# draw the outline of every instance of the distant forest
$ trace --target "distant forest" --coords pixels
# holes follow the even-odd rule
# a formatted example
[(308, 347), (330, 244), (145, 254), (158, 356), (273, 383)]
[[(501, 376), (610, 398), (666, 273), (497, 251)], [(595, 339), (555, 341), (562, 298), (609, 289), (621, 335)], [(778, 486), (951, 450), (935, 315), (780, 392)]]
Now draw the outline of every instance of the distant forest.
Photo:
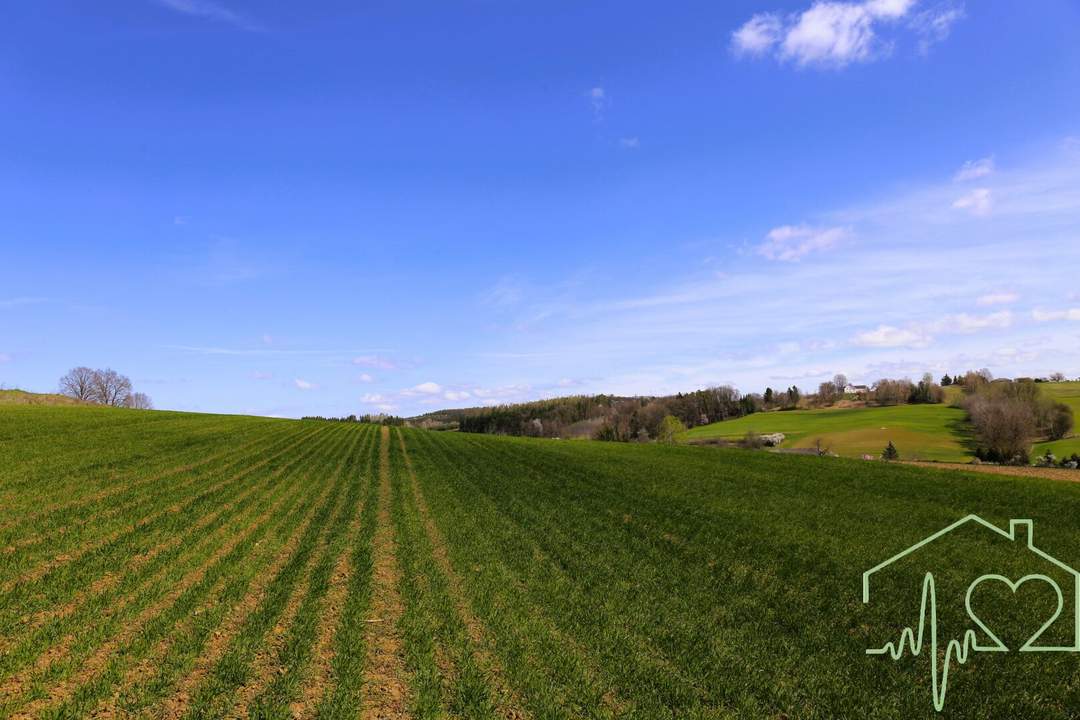
[(674, 428), (688, 428), (740, 417), (757, 412), (838, 406), (915, 404), (944, 402), (944, 386), (953, 385), (972, 389), (992, 379), (988, 370), (979, 370), (951, 376), (946, 374), (937, 382), (927, 373), (918, 383), (907, 379), (880, 379), (871, 386), (851, 385), (842, 373), (819, 385), (816, 393), (805, 393), (795, 386), (778, 390), (766, 388), (764, 392), (743, 394), (731, 386), (720, 386), (666, 396), (617, 396), (613, 395), (573, 396), (488, 407), (441, 410), (408, 419), (409, 425), (438, 430), (457, 430), (465, 432), (555, 438), (589, 438), (612, 441), (646, 441), (666, 438)]

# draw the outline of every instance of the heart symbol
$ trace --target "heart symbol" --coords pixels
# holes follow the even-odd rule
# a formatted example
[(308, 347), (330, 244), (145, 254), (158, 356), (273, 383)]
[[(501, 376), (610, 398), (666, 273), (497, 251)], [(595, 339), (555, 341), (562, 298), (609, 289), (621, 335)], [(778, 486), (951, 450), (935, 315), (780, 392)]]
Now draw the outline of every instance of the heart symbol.
[(976, 587), (985, 582), (997, 582), (1004, 583), (1015, 597), (1017, 591), (1023, 584), (1031, 582), (1048, 584), (1056, 595), (1057, 601), (1056, 609), (1034, 634), (1019, 648), (1019, 652), (1032, 651), (1037, 651), (1041, 649), (1033, 646), (1037, 639), (1042, 635), (1045, 630), (1057, 620), (1063, 610), (1063, 596), (1060, 588), (1056, 582), (1048, 576), (1040, 574), (1026, 575), (1015, 581), (998, 574), (988, 574), (981, 576), (971, 583), (966, 593), (965, 604), (969, 616), (975, 624), (987, 634), (995, 644), (987, 646), (980, 646), (977, 641), (972, 648), (981, 651), (1006, 652), (1010, 649), (997, 637), (977, 615), (971, 607), (971, 598)]

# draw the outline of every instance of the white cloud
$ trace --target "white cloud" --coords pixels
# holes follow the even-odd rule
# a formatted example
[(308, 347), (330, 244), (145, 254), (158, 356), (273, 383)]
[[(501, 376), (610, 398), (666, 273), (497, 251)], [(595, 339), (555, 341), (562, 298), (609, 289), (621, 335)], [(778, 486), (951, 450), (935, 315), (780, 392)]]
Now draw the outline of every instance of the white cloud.
[(456, 391), (449, 390), (444, 393), (444, 397), (448, 400), (456, 402), (470, 398), (471, 394), (467, 391), (462, 390)]
[(993, 156), (977, 160), (965, 162), (962, 167), (958, 170), (954, 176), (954, 182), (963, 182), (987, 176), (993, 173), (995, 169), (995, 162)]
[(1080, 321), (1080, 308), (1069, 308), (1069, 309), (1046, 311), (1048, 310), (1037, 309), (1032, 312), (1033, 319), (1038, 322), (1044, 322), (1065, 320), (1076, 321)]
[(760, 13), (755, 15), (742, 26), (732, 33), (732, 45), (734, 52), (738, 55), (747, 55), (756, 56), (761, 55), (769, 50), (779, 41), (782, 28), (782, 21), (776, 13)]
[(1017, 301), (1020, 296), (1014, 292), (997, 292), (983, 295), (976, 299), (977, 305), (986, 306), (1007, 304), (1011, 304)]
[(386, 403), (389, 399), (380, 393), (367, 393), (362, 395), (360, 399), (362, 403), (373, 404)]
[(374, 382), (374, 377), (367, 373), (362, 373), (357, 377), (361, 382), (368, 383)]
[(294, 381), (295, 387), (301, 390), (307, 391), (308, 390), (316, 389), (318, 386), (315, 384), (300, 378), (296, 378)]
[(783, 17), (777, 13), (757, 13), (732, 33), (731, 46), (735, 55), (756, 57), (771, 53), (781, 60), (790, 61), (801, 67), (810, 66), (841, 68), (855, 62), (866, 62), (888, 55), (892, 47), (892, 41), (880, 37), (878, 32), (909, 16), (908, 28), (920, 36), (920, 48), (923, 52), (933, 43), (944, 39), (954, 23), (962, 17), (962, 11), (950, 5), (910, 16), (918, 0), (865, 0), (861, 2), (844, 2), (825, 0), (813, 2), (809, 8)]
[(428, 381), (417, 385), (404, 392), (406, 394), (417, 394), (434, 395), (442, 392), (442, 388), (438, 383)]
[(227, 23), (244, 30), (255, 31), (260, 29), (255, 23), (219, 3), (208, 0), (156, 0), (158, 4), (182, 14), (206, 18)]
[(264, 371), (254, 371), (252, 374), (253, 379), (258, 380), (268, 380), (273, 378), (273, 373)]
[(932, 339), (929, 335), (912, 328), (903, 329), (889, 325), (882, 324), (873, 330), (857, 334), (853, 340), (856, 345), (867, 347), (889, 348), (902, 347), (910, 347), (917, 348), (926, 347)]
[(382, 356), (376, 355), (363, 355), (352, 358), (352, 364), (359, 366), (367, 367), (386, 370), (391, 370), (396, 368), (396, 364), (392, 361)]
[(635, 136), (631, 137), (625, 137), (620, 139), (620, 146), (625, 149), (634, 150), (638, 149), (640, 146), (640, 141), (638, 137)]
[(816, 228), (804, 225), (796, 226), (785, 225), (773, 229), (766, 235), (766, 241), (757, 248), (758, 253), (771, 260), (790, 262), (798, 261), (811, 253), (832, 248), (849, 234), (847, 229), (842, 227)]
[(991, 190), (987, 188), (977, 188), (955, 200), (952, 205), (953, 209), (965, 210), (976, 216), (984, 216), (989, 214), (992, 208), (992, 201)]
[(1009, 310), (983, 315), (973, 315), (966, 313), (951, 314), (926, 323), (911, 323), (902, 328), (885, 324), (879, 325), (876, 329), (856, 334), (852, 341), (856, 346), (883, 348), (924, 348), (930, 345), (937, 335), (966, 335), (989, 329), (1002, 329), (1010, 327), (1013, 323), (1013, 315)]

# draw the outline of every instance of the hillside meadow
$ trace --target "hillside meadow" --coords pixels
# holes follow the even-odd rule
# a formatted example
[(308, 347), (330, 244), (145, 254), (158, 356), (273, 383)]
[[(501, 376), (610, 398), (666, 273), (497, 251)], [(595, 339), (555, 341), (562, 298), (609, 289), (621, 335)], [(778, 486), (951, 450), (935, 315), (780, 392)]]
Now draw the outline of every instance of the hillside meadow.
[[(814, 448), (818, 441), (832, 452), (843, 457), (879, 456), (888, 442), (892, 441), (900, 451), (902, 459), (950, 462), (966, 462), (972, 459), (972, 431), (963, 411), (949, 405), (958, 393), (955, 388), (948, 388), (946, 402), (941, 404), (835, 408), (765, 412), (693, 428), (680, 435), (680, 440), (693, 443), (719, 439), (736, 442), (749, 432), (786, 434), (782, 448)], [(1080, 423), (1080, 382), (1042, 383), (1038, 386), (1044, 394), (1071, 406)], [(1080, 436), (1075, 435), (1055, 442), (1036, 442), (1033, 447), (1033, 458), (1049, 450), (1059, 457), (1080, 452)]]
[[(902, 567), (888, 581), (907, 591), (861, 603), (861, 575), (871, 566), (971, 512), (1003, 527), (1014, 517), (1032, 518), (1040, 548), (1080, 566), (1080, 484), (970, 474), (888, 464), (698, 447), (533, 440), (338, 423), (79, 407), (4, 406), (0, 419), (0, 718), (141, 717), (180, 718), (906, 718), (935, 717), (929, 653), (893, 659), (865, 654), (918, 622), (922, 568)], [(1076, 653), (976, 655), (950, 668), (944, 714), (954, 718), (1069, 718), (1080, 705), (1080, 662)], [(1024, 573), (1023, 557), (997, 557), (1001, 548), (976, 535), (959, 537), (953, 560), (937, 564), (943, 644), (956, 633), (956, 607), (944, 590), (965, 565), (988, 565), (1007, 573)], [(1032, 620), (1006, 591), (979, 596), (979, 613), (1005, 638), (1025, 636)], [(1047, 598), (1034, 596), (1036, 618)]]

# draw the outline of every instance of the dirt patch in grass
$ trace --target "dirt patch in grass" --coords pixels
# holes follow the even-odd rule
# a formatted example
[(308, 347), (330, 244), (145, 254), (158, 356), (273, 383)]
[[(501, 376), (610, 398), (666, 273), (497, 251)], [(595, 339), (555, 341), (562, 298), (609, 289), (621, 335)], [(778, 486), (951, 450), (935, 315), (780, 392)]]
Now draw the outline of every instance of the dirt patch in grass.
[(1052, 479), (1073, 482), (1080, 482), (1080, 471), (1061, 468), (1043, 468), (1031, 466), (1006, 466), (986, 464), (927, 462), (907, 461), (904, 464), (941, 469), (958, 470), (1001, 475)]
[(370, 625), (367, 647), (366, 678), (361, 717), (367, 720), (390, 720), (410, 717), (409, 709), (410, 693), (398, 626), (404, 610), (399, 591), (400, 573), (393, 527), (390, 516), (390, 430), (383, 426), (380, 437), (380, 457), (377, 523), (374, 540), (373, 589), (370, 616), (367, 621)]

